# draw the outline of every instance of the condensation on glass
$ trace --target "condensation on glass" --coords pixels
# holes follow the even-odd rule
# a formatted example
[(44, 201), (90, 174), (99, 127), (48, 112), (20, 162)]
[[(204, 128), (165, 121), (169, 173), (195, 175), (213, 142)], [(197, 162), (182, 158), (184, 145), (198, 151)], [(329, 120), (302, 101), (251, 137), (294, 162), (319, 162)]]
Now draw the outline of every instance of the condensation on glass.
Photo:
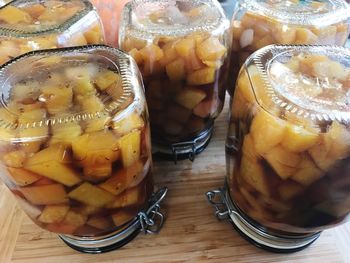
[(261, 48), (271, 44), (304, 45), (333, 45), (344, 46), (348, 38), (350, 30), (350, 6), (343, 0), (328, 0), (324, 1), (312, 0), (303, 1), (295, 0), (286, 1), (276, 0), (249, 0), (245, 1), (238, 1), (233, 16), (231, 24), (232, 41), (231, 74), (229, 93), (233, 95), (234, 85), (239, 70), (243, 63), (252, 53)]
[(13, 58), (30, 51), (36, 50), (75, 46), (80, 46), (90, 44), (100, 44), (104, 43), (104, 34), (102, 24), (98, 15), (90, 2), (86, 0), (49, 0), (45, 1), (41, 0), (15, 0), (0, 8), (0, 64), (3, 64)]

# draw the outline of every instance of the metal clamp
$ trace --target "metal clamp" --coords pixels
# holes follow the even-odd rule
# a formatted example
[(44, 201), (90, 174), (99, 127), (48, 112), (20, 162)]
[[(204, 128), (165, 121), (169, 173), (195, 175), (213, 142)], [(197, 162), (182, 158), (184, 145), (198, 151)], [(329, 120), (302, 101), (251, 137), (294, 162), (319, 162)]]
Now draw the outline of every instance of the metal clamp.
[(168, 191), (168, 188), (164, 187), (163, 187), (155, 193), (153, 195), (150, 202), (151, 204), (149, 208), (145, 211), (140, 212), (138, 215), (138, 219), (140, 223), (141, 227), (141, 231), (145, 234), (157, 234), (160, 230), (164, 224), (165, 216), (161, 213), (160, 208), (161, 210), (160, 204), (165, 197)]
[(177, 164), (178, 156), (178, 154), (182, 154), (184, 152), (188, 153), (188, 159), (193, 162), (195, 160), (196, 150), (196, 141), (193, 141), (189, 142), (184, 142), (172, 144), (171, 147), (175, 164)]
[(207, 198), (209, 202), (209, 203), (213, 205), (215, 209), (215, 213), (216, 217), (220, 220), (230, 220), (230, 215), (233, 211), (229, 208), (225, 193), (225, 189), (219, 189), (217, 190), (213, 190), (206, 193)]

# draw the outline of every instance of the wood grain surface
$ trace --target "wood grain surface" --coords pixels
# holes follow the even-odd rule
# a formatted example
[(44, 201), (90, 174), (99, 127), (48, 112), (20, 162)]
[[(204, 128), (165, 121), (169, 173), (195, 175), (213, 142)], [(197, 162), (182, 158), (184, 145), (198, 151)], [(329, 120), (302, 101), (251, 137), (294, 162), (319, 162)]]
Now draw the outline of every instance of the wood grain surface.
[(0, 262), (32, 263), (40, 262), (47, 263), (58, 262), (62, 263), (73, 262), (100, 262), (150, 262), (154, 263), (161, 262), (242, 262), (263, 263), (282, 262), (305, 263), (314, 262), (321, 263), (350, 262), (350, 223), (324, 232), (318, 240), (310, 247), (300, 252), (285, 255), (266, 252), (251, 245), (238, 235), (229, 223), (219, 221), (215, 218), (212, 207), (208, 203), (205, 197), (205, 192), (222, 186), (225, 174), (225, 166), (224, 145), (227, 126), (228, 111), (227, 105), (217, 121), (214, 136), (208, 148), (192, 163), (188, 161), (183, 161), (175, 165), (171, 162), (161, 161), (155, 162), (155, 179), (158, 186), (168, 186), (169, 193), (162, 207), (167, 211), (167, 219), (163, 229), (158, 235), (148, 236), (141, 234), (129, 244), (119, 250), (99, 255), (82, 254), (69, 248), (54, 234), (41, 229), (31, 222), (29, 218), (21, 212), (14, 198), (4, 185), (0, 184)]

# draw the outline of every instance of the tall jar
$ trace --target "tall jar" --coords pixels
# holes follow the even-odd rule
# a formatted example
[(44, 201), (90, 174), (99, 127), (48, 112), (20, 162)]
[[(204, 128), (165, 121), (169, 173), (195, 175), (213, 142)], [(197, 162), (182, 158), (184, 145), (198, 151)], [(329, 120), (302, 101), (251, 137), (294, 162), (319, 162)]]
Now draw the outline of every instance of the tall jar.
[(196, 154), (204, 150), (211, 137), (214, 121), (222, 109), (225, 96), (225, 84), (227, 79), (228, 57), (230, 47), (229, 22), (225, 16), (219, 2), (212, 0), (180, 1), (166, 0), (136, 0), (127, 4), (123, 11), (120, 29), (120, 47), (131, 55), (138, 64), (144, 79), (147, 101), (150, 112), (154, 150), (174, 158), (188, 158), (193, 159)]
[(30, 51), (42, 49), (47, 49), (63, 47), (78, 46), (90, 44), (100, 44), (104, 43), (104, 34), (102, 25), (100, 19), (92, 5), (88, 0), (39, 0), (15, 0), (0, 8), (0, 65), (5, 63), (11, 59)]
[(228, 90), (231, 95), (233, 94), (236, 79), (240, 68), (244, 62), (254, 51), (271, 44), (304, 45), (333, 45), (344, 46), (348, 38), (350, 30), (350, 7), (345, 0), (328, 0), (324, 1), (312, 0), (308, 1), (290, 0), (286, 1), (276, 0), (242, 0), (237, 3), (231, 23), (232, 39), (231, 77)]
[(231, 109), (231, 115), (226, 146), (227, 168), (227, 192), (223, 193), (230, 209), (231, 220), (242, 234), (258, 246), (280, 252), (290, 252), (302, 249), (316, 240), (322, 230), (334, 227), (349, 220), (350, 210), (350, 112), (348, 91), (350, 87), (350, 49), (332, 46), (277, 46), (273, 45), (260, 49), (248, 59), (240, 71)]
[(106, 43), (111, 46), (118, 47), (118, 40), (119, 24), (121, 12), (125, 4), (131, 0), (91, 0), (98, 12), (102, 20), (106, 36)]
[(153, 218), (162, 217), (158, 204), (165, 193), (165, 189), (153, 197), (152, 162), (148, 116), (141, 79), (137, 67), (131, 57), (118, 50), (103, 46), (88, 46), (35, 52), (29, 53), (14, 60), (0, 68), (1, 98), (0, 119), (0, 177), (16, 197), (20, 205), (30, 218), (41, 228), (59, 234), (60, 238), (71, 247), (82, 252), (93, 253), (105, 252), (126, 244), (142, 230), (146, 231), (149, 215)]

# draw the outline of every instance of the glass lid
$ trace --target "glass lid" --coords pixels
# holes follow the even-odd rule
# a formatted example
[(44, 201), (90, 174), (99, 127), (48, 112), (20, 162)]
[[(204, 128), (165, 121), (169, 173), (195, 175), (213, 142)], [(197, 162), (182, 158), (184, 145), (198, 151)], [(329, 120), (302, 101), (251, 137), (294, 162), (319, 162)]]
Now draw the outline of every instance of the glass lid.
[(321, 26), (327, 24), (331, 24), (346, 20), (350, 17), (350, 8), (346, 1), (342, 0), (286, 0), (241, 0), (241, 5), (251, 12), (268, 17), (286, 24), (309, 25)]
[[(131, 57), (120, 50), (101, 45), (78, 47), (44, 51), (34, 51), (21, 56), (0, 67), (1, 98), (0, 113), (0, 140), (16, 142), (16, 141), (31, 140), (40, 136), (40, 128), (64, 124), (71, 123), (79, 123), (86, 132), (113, 127), (113, 123), (124, 117), (142, 103), (141, 84), (138, 79), (138, 72)], [(22, 132), (28, 129), (33, 132)], [(20, 135), (27, 134), (27, 138)]]
[[(287, 46), (271, 45), (258, 51), (251, 56), (246, 63), (248, 74), (252, 83), (253, 89), (260, 105), (268, 111), (273, 107), (266, 102), (268, 97), (274, 104), (272, 105), (290, 112), (298, 116), (323, 121), (336, 120), (346, 123), (350, 121), (350, 49), (332, 46)], [(259, 82), (256, 76), (261, 77)]]
[(61, 31), (75, 23), (85, 15), (89, 13), (93, 8), (92, 4), (87, 0), (15, 0), (0, 8), (0, 35), (27, 35), (49, 32), (56, 30)]
[(135, 0), (125, 5), (123, 12), (123, 23), (121, 24), (128, 26), (128, 33), (144, 39), (149, 38), (150, 34), (158, 36), (159, 35), (176, 36), (186, 35), (194, 31), (208, 31), (212, 32), (217, 30), (221, 31), (229, 26), (229, 22), (225, 16), (222, 8), (218, 2), (213, 0), (194, 0), (190, 1), (184, 0)]

